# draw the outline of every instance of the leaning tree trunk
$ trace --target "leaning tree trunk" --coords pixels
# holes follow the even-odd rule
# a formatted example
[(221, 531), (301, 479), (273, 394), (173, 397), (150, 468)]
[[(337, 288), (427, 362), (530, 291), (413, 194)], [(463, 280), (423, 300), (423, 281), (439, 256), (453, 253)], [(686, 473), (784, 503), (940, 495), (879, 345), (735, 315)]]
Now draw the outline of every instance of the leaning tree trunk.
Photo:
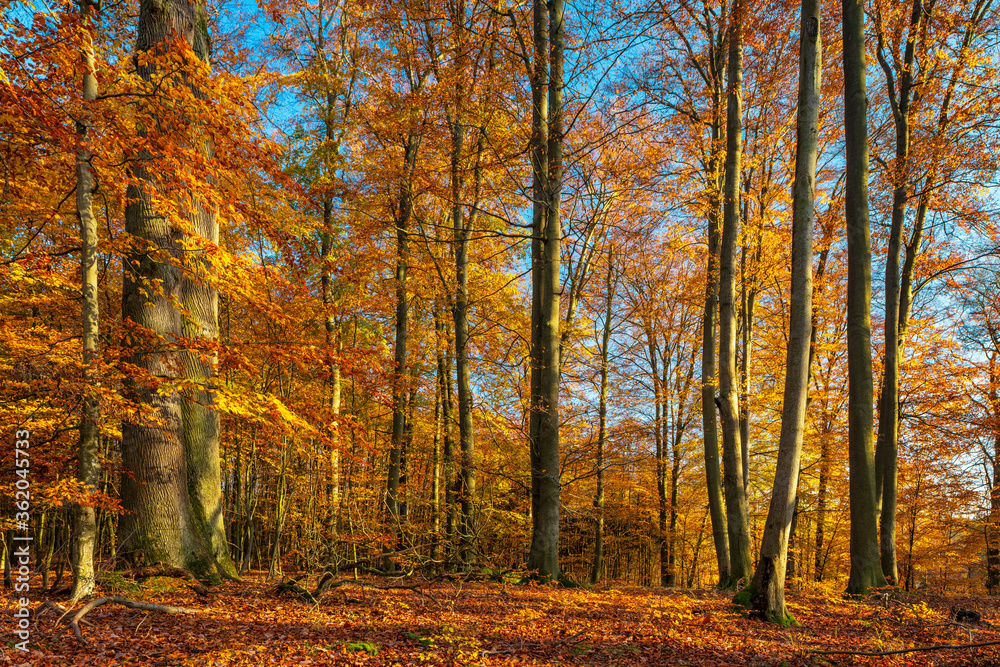
[(748, 580), (752, 572), (747, 498), (744, 492), (736, 363), (736, 324), (734, 258), (739, 215), (742, 115), (742, 23), (743, 9), (741, 0), (734, 0), (729, 39), (727, 110), (727, 140), (722, 240), (720, 249), (719, 332), (719, 392), (718, 403), (722, 425), (724, 484), (730, 556), (730, 584), (734, 585), (740, 580)]
[[(126, 192), (125, 228), (133, 243), (124, 263), (123, 294), (123, 319), (128, 330), (129, 361), (141, 371), (166, 383), (154, 388), (144, 381), (128, 381), (126, 389), (133, 399), (152, 411), (156, 421), (124, 423), (122, 435), (122, 464), (131, 474), (123, 476), (122, 499), (126, 512), (120, 530), (123, 551), (135, 561), (184, 567), (201, 576), (231, 575), (223, 529), (221, 536), (221, 487), (219, 470), (217, 418), (185, 409), (185, 402), (168, 383), (177, 378), (177, 355), (164, 345), (185, 334), (215, 339), (217, 298), (183, 274), (185, 245), (203, 246), (217, 242), (215, 217), (197, 201), (186, 201), (181, 208), (190, 212), (189, 226), (204, 239), (186, 239), (179, 226), (159, 209), (157, 193), (168, 189), (162, 175), (157, 178), (162, 157), (143, 150), (132, 162), (130, 183)], [(141, 3), (136, 51), (156, 56), (173, 55), (174, 43), (186, 43), (200, 60), (208, 62), (209, 42), (204, 4), (170, 1)], [(144, 136), (157, 133), (161, 124), (170, 124), (170, 87), (184, 85), (184, 77), (164, 74), (155, 58), (138, 65), (138, 74), (152, 92), (148, 99), (151, 125), (139, 129)], [(177, 302), (191, 309), (191, 328), (186, 329)], [(210, 270), (199, 256), (190, 261), (192, 271), (203, 272)], [(191, 136), (189, 148), (201, 144), (200, 152), (209, 154), (204, 137)], [(184, 364), (186, 370), (202, 381), (210, 371)], [(183, 434), (188, 430), (215, 441), (206, 443)], [(204, 97), (195, 87), (192, 92), (198, 100)]]
[(543, 580), (559, 579), (560, 575), (558, 556), (560, 484), (559, 433), (560, 335), (560, 262), (563, 129), (562, 125), (564, 22), (562, 0), (533, 0), (533, 31), (535, 47), (535, 62), (531, 85), (533, 106), (531, 147), (533, 176), (532, 307), (530, 423), (529, 431), (532, 484), (532, 541), (527, 564)]
[(847, 591), (852, 594), (860, 594), (871, 588), (886, 585), (881, 567), (877, 527), (878, 521), (874, 473), (873, 428), (873, 402), (870, 305), (871, 295), (871, 261), (868, 198), (868, 148), (866, 74), (863, 5), (855, 0), (842, 0), (842, 14), (844, 65), (844, 91), (846, 150), (846, 213), (848, 265), (847, 306), (849, 399), (850, 535), (851, 571)]
[(794, 513), (807, 404), (812, 318), (812, 233), (814, 221), (815, 177), (818, 146), (819, 112), (821, 100), (822, 44), (820, 29), (820, 0), (803, 0), (801, 11), (799, 93), (795, 180), (793, 186), (793, 216), (790, 321), (786, 361), (786, 373), (777, 464), (757, 568), (747, 596), (752, 616), (786, 625), (792, 620), (785, 607), (784, 588), (789, 532)]
[[(88, 388), (93, 380), (92, 367), (97, 357), (99, 330), (99, 312), (97, 266), (97, 222), (93, 208), (93, 197), (95, 181), (91, 166), (90, 134), (93, 126), (90, 107), (97, 97), (97, 82), (95, 74), (95, 60), (91, 34), (90, 5), (85, 1), (80, 1), (82, 28), (81, 57), (83, 68), (82, 100), (83, 104), (76, 123), (76, 201), (81, 233), (82, 326), (84, 381)], [(94, 555), (97, 527), (94, 507), (88, 501), (76, 507), (72, 559), (74, 580), (72, 598), (76, 600), (91, 595), (95, 584)], [(95, 395), (85, 395), (79, 429), (78, 466), (77, 479), (88, 493), (93, 494), (100, 483), (100, 407)]]

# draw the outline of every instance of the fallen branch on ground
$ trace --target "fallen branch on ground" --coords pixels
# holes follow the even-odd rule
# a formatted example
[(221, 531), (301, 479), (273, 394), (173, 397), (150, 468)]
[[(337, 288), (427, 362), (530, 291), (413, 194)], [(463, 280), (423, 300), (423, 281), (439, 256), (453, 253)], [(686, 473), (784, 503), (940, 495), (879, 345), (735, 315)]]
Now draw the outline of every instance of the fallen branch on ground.
[(934, 645), (907, 649), (902, 649), (877, 652), (873, 652), (842, 650), (820, 650), (806, 649), (805, 653), (821, 655), (852, 655), (878, 657), (925, 651), (950, 650), (966, 649), (990, 646), (1000, 645), (1000, 640), (996, 640), (986, 642), (963, 644)]

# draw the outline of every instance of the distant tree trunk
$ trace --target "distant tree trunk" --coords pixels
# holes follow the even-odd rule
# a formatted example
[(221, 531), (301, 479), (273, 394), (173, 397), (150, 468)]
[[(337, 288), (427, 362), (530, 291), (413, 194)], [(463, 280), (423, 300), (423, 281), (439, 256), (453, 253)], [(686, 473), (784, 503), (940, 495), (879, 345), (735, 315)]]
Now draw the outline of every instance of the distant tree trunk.
[(443, 442), (446, 528), (446, 557), (449, 562), (449, 566), (453, 568), (455, 564), (458, 533), (458, 513), (456, 489), (458, 482), (453, 432), (452, 427), (454, 406), (453, 401), (454, 392), (452, 382), (452, 356), (450, 343), (451, 338), (446, 319), (442, 317), (441, 326), (441, 333), (445, 338), (446, 346), (443, 358), (443, 398), (442, 402)]
[(743, 483), (742, 452), (740, 437), (738, 382), (736, 367), (736, 330), (734, 256), (739, 215), (742, 115), (742, 25), (743, 9), (741, 0), (734, 0), (730, 28), (729, 45), (727, 105), (727, 140), (722, 238), (720, 249), (719, 332), (719, 393), (718, 402), (722, 426), (725, 501), (730, 554), (730, 584), (734, 585), (741, 579), (748, 580), (752, 571), (748, 519), (748, 505)]
[(407, 525), (409, 521), (410, 473), (412, 461), (412, 452), (414, 424), (414, 405), (416, 393), (415, 384), (411, 376), (410, 385), (406, 395), (406, 416), (404, 424), (404, 434), (400, 450), (399, 499), (398, 505), (400, 529), (399, 544), (400, 548), (407, 547), (405, 537), (408, 532)]
[(281, 541), (287, 513), (287, 504), (288, 496), (287, 489), (288, 443), (283, 438), (281, 460), (278, 477), (276, 481), (275, 498), (275, 524), (269, 562), (268, 580), (274, 579), (282, 572), (281, 559)]
[(821, 445), (819, 479), (817, 493), (816, 523), (814, 565), (815, 577), (816, 582), (823, 581), (825, 565), (825, 529), (829, 498), (830, 464), (830, 439), (833, 433), (825, 432), (820, 434), (820, 441)]
[(594, 503), (596, 509), (594, 555), (590, 579), (592, 584), (598, 583), (601, 579), (603, 571), (604, 542), (605, 464), (605, 453), (607, 434), (607, 411), (609, 352), (612, 324), (614, 291), (613, 278), (613, 267), (614, 249), (610, 244), (608, 250), (604, 322), (603, 325), (600, 352), (601, 356), (599, 402), (599, 422), (596, 465), (597, 473), (596, 489)]
[[(433, 517), (434, 545), (432, 549), (432, 560), (440, 561), (442, 550), (440, 546), (441, 526), (441, 497), (442, 477), (441, 473), (442, 463), (442, 446), (444, 430), (443, 416), (444, 390), (445, 381), (444, 374), (444, 351), (442, 347), (441, 322), (440, 306), (435, 302), (433, 310), (433, 317), (436, 335), (436, 366), (435, 401), (432, 474), (431, 502)], [(448, 344), (445, 338), (444, 345)]]
[(559, 433), (560, 335), (560, 262), (563, 123), (563, 42), (565, 29), (562, 0), (552, 0), (548, 5), (541, 0), (533, 0), (533, 36), (535, 48), (535, 61), (531, 84), (533, 105), (531, 147), (533, 178), (532, 305), (530, 422), (529, 431), (532, 484), (532, 541), (527, 564), (543, 580), (559, 579), (560, 575), (558, 557), (560, 478)]
[(853, 0), (842, 0), (844, 68), (844, 90), (846, 149), (846, 208), (848, 267), (847, 303), (849, 399), (849, 434), (851, 569), (847, 592), (859, 595), (871, 588), (886, 585), (881, 568), (877, 527), (878, 521), (874, 473), (873, 428), (873, 402), (870, 305), (871, 293), (871, 261), (868, 201), (868, 146), (866, 76), (863, 5)]
[(821, 100), (822, 46), (819, 0), (803, 0), (801, 8), (800, 39), (800, 67), (795, 177), (793, 188), (793, 218), (790, 317), (781, 426), (775, 475), (757, 568), (749, 588), (749, 605), (752, 615), (762, 619), (787, 625), (791, 619), (785, 606), (784, 593), (789, 529), (794, 516), (808, 393), (813, 286), (812, 233), (814, 222), (815, 176), (818, 147), (819, 112)]
[[(84, 0), (80, 1), (82, 32), (81, 58), (83, 67), (82, 97), (83, 103), (76, 125), (76, 202), (81, 234), (81, 268), (83, 367), (85, 385), (89, 387), (92, 381), (92, 366), (97, 359), (99, 331), (99, 316), (97, 258), (98, 233), (96, 217), (93, 210), (94, 176), (91, 170), (90, 132), (93, 126), (90, 107), (97, 97), (97, 82), (95, 74), (95, 61), (91, 33), (90, 5)], [(73, 572), (73, 599), (78, 600), (93, 593), (95, 583), (94, 556), (97, 528), (95, 511), (91, 501), (76, 506), (72, 560)], [(100, 407), (95, 395), (85, 395), (79, 428), (78, 461), (77, 479), (89, 494), (95, 493), (100, 483)]]
[[(990, 499), (987, 522), (985, 527), (987, 574), (987, 588), (990, 595), (996, 595), (1000, 590), (1000, 432), (996, 432), (994, 436), (993, 451), (990, 465), (992, 476), (990, 484)], [(994, 387), (996, 382), (1000, 379), (993, 372), (991, 380)], [(995, 387), (991, 392), (995, 398), (997, 392)], [(994, 431), (1000, 430), (994, 425)], [(1000, 402), (994, 401), (996, 407)]]
[(667, 522), (668, 504), (665, 468), (666, 449), (664, 445), (662, 425), (664, 420), (663, 407), (665, 402), (658, 367), (658, 346), (651, 316), (647, 315), (644, 324), (650, 361), (650, 370), (654, 393), (654, 420), (653, 431), (654, 435), (655, 475), (657, 494), (658, 539), (660, 555), (660, 586), (667, 586), (668, 558)]
[[(799, 520), (799, 498), (797, 494), (793, 506), (793, 514), (789, 532), (788, 545), (788, 555), (786, 571), (786, 582), (793, 581), (796, 577), (804, 576), (804, 568), (801, 564), (802, 560), (800, 556), (799, 549), (797, 542), (797, 535)], [(800, 574), (799, 567), (803, 568)]]
[[(136, 401), (153, 409), (159, 423), (124, 423), (122, 431), (122, 464), (131, 474), (123, 476), (121, 496), (127, 513), (121, 521), (122, 550), (136, 562), (159, 563), (190, 569), (197, 576), (217, 577), (220, 572), (231, 576), (228, 552), (218, 544), (218, 527), (222, 525), (217, 416), (184, 409), (184, 400), (170, 387), (160, 394), (159, 390), (130, 381), (125, 388)], [(184, 333), (214, 339), (216, 334), (217, 295), (185, 278), (180, 267), (184, 265), (183, 232), (157, 209), (154, 194), (159, 188), (155, 165), (156, 156), (144, 151), (132, 162), (131, 172), (136, 182), (126, 189), (125, 230), (136, 242), (124, 262), (123, 319), (165, 338), (168, 342)], [(168, 51), (172, 33), (187, 42), (198, 57), (207, 63), (209, 44), (204, 3), (167, 2), (141, 4), (136, 52), (158, 55)], [(169, 380), (177, 376), (175, 355), (163, 349), (160, 343), (134, 331), (128, 337), (129, 362), (154, 377)], [(192, 213), (192, 227), (211, 243), (218, 242), (214, 215), (196, 201), (185, 204)], [(160, 72), (156, 61), (137, 66), (140, 77), (150, 86)], [(192, 308), (190, 327), (185, 327), (176, 303)], [(187, 372), (202, 380), (209, 371), (185, 364)], [(193, 436), (199, 433), (208, 440), (202, 443)], [(202, 261), (196, 256), (191, 262), (197, 268)], [(151, 284), (159, 286), (155, 291), (148, 291)], [(156, 129), (144, 128), (144, 134)]]

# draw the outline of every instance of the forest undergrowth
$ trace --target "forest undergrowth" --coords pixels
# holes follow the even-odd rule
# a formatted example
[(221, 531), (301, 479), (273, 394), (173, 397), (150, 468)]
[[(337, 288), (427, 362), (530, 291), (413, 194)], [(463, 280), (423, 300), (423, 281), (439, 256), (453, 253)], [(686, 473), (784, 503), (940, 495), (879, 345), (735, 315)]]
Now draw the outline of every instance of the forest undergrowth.
[[(117, 576), (106, 576), (99, 594), (198, 610), (196, 614), (168, 614), (129, 609), (110, 603), (88, 612), (80, 625), (84, 645), (51, 608), (34, 615), (29, 653), (14, 650), (12, 615), (4, 612), (0, 626), (3, 645), (0, 665), (32, 666), (67, 665), (90, 666), (147, 665), (212, 667), (218, 665), (798, 665), (1000, 665), (1000, 600), (981, 596), (962, 597), (894, 592), (849, 601), (836, 590), (789, 589), (789, 608), (800, 625), (788, 628), (748, 619), (730, 604), (733, 595), (709, 590), (651, 589), (607, 585), (575, 589), (530, 585), (430, 580), (418, 578), (338, 580), (313, 603), (257, 573), (199, 595), (182, 579), (156, 578), (136, 584)], [(945, 645), (990, 644), (985, 646), (927, 650), (879, 656), (827, 653), (833, 651), (880, 653)], [(982, 622), (955, 622), (955, 609), (979, 612)], [(302, 578), (298, 583), (313, 591), (318, 581)]]

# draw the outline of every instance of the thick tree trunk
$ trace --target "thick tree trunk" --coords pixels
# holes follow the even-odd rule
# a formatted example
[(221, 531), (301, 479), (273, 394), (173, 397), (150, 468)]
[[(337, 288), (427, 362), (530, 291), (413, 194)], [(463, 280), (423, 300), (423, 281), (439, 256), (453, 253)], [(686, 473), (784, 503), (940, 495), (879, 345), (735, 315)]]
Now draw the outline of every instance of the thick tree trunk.
[[(221, 524), (221, 484), (213, 486), (219, 480), (217, 440), (206, 447), (184, 436), (185, 430), (197, 431), (200, 425), (196, 415), (185, 420), (184, 400), (172, 389), (160, 392), (144, 383), (129, 382), (126, 388), (134, 399), (152, 409), (158, 423), (125, 423), (122, 435), (122, 464), (132, 474), (123, 476), (122, 499), (127, 512), (120, 528), (123, 550), (136, 562), (156, 562), (188, 569), (201, 577), (229, 573), (225, 560), (218, 555), (216, 527)], [(166, 339), (167, 344), (184, 333), (215, 336), (214, 299), (199, 293), (193, 318), (202, 331), (185, 331), (182, 318), (174, 303), (188, 304), (196, 290), (182, 273), (184, 232), (157, 210), (155, 191), (160, 187), (154, 175), (156, 156), (146, 153), (138, 155), (131, 169), (134, 180), (126, 192), (125, 224), (127, 233), (136, 241), (125, 261), (123, 285), (123, 319)], [(140, 8), (136, 49), (139, 53), (162, 54), (167, 48), (173, 34), (186, 41), (200, 59), (207, 61), (209, 46), (203, 3), (143, 1)], [(130, 362), (150, 375), (168, 381), (176, 377), (176, 356), (139, 330), (130, 335)], [(209, 230), (208, 243), (216, 241), (195, 201), (185, 207), (192, 212), (192, 228), (198, 233)], [(159, 74), (156, 62), (138, 65), (139, 76), (150, 85)], [(209, 416), (202, 433), (217, 439), (218, 432)], [(192, 450), (185, 452), (185, 440), (191, 443)], [(149, 293), (150, 283), (160, 287)], [(198, 466), (190, 471), (190, 460)]]
[(736, 367), (736, 321), (734, 259), (739, 213), (741, 159), (742, 103), (742, 24), (743, 8), (740, 0), (734, 0), (729, 40), (727, 107), (727, 140), (722, 238), (720, 250), (719, 331), (719, 393), (718, 402), (722, 426), (725, 501), (730, 554), (730, 584), (749, 579), (752, 573), (748, 519), (748, 505), (744, 487), (739, 413), (738, 378)]
[(548, 5), (540, 0), (534, 0), (534, 24), (535, 66), (532, 83), (533, 114), (532, 119), (532, 155), (534, 203), (532, 257), (532, 344), (531, 353), (532, 375), (530, 405), (531, 412), (529, 432), (532, 481), (532, 541), (527, 564), (543, 580), (558, 579), (560, 575), (558, 559), (560, 476), (559, 440), (560, 245), (561, 235), (560, 212), (562, 184), (562, 142), (563, 54), (564, 24), (562, 0), (552, 0)]
[[(220, 415), (214, 408), (213, 392), (197, 387), (181, 402), (189, 491), (192, 515), (220, 574), (235, 579), (237, 575), (229, 553), (229, 545), (225, 529), (220, 461)], [(188, 268), (181, 280), (181, 299), (186, 312), (182, 328), (183, 335), (190, 340), (204, 339), (213, 345), (218, 339), (218, 291), (207, 278), (213, 270), (204, 248), (184, 253)], [(215, 372), (216, 355), (193, 351), (182, 354), (186, 377), (209, 385)], [(215, 213), (202, 203), (196, 202), (192, 217), (194, 232), (212, 247), (219, 245), (219, 231)]]
[(868, 202), (868, 148), (864, 13), (863, 5), (853, 0), (842, 0), (845, 84), (844, 91), (846, 146), (846, 207), (848, 266), (847, 304), (849, 397), (849, 443), (851, 539), (851, 571), (847, 592), (858, 595), (871, 588), (886, 585), (881, 569), (877, 528), (878, 516), (875, 488), (873, 438), (873, 404), (870, 303), (871, 297), (871, 262)]
[[(90, 107), (97, 97), (97, 82), (95, 74), (95, 61), (91, 35), (90, 5), (82, 1), (80, 7), (83, 26), (81, 52), (83, 71), (82, 94), (83, 105), (76, 123), (76, 202), (81, 234), (81, 265), (82, 325), (84, 380), (88, 387), (92, 380), (92, 366), (97, 358), (99, 330), (99, 315), (97, 261), (97, 220), (93, 210), (94, 176), (91, 170), (90, 132), (93, 126)], [(73, 599), (77, 600), (93, 594), (95, 584), (94, 553), (97, 531), (95, 508), (88, 502), (76, 507), (72, 558), (73, 572)], [(85, 394), (79, 429), (77, 480), (88, 493), (96, 493), (100, 480), (100, 407), (95, 396)]]

